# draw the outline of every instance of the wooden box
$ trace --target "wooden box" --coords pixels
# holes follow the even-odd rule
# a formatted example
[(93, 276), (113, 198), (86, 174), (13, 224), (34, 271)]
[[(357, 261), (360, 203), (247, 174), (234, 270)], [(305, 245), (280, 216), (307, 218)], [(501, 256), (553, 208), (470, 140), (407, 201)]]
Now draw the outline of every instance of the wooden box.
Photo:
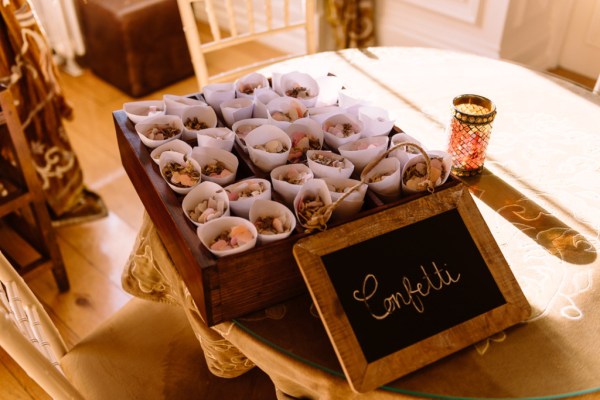
[[(157, 228), (160, 236), (164, 243), (206, 322), (212, 325), (256, 311), (284, 301), (307, 291), (306, 286), (295, 261), (292, 250), (295, 242), (308, 235), (298, 231), (286, 239), (263, 245), (242, 253), (217, 259), (200, 243), (195, 227), (188, 220), (181, 207), (182, 196), (174, 193), (160, 175), (159, 168), (150, 156), (150, 150), (143, 145), (131, 122), (123, 111), (115, 111), (113, 115), (122, 163), (146, 209)], [(368, 190), (364, 207), (355, 219), (366, 217), (389, 208), (398, 206), (427, 195), (427, 193), (406, 196), (393, 203), (384, 204)], [(236, 145), (233, 151), (240, 160), (238, 179), (254, 176), (267, 179), (267, 174), (255, 169), (244, 152)], [(460, 183), (451, 176), (438, 190), (443, 190)], [(395, 127), (390, 135), (401, 131)]]

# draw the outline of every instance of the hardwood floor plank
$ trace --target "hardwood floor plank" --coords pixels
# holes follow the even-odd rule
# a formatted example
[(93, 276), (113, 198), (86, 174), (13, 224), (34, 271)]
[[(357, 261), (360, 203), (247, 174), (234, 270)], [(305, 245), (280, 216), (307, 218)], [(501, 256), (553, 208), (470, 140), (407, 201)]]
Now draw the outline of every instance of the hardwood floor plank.
[(36, 382), (31, 379), (5, 351), (0, 348), (0, 380), (1, 384), (0, 393), (0, 400), (41, 400), (52, 399), (39, 386)]
[[(111, 211), (108, 217), (86, 223), (61, 227), (57, 230), (61, 241), (61, 250), (66, 261), (72, 257), (80, 260), (83, 259), (88, 265), (92, 269), (103, 278), (108, 278), (117, 288), (121, 288), (121, 273), (132, 249), (138, 231), (127, 224)], [(77, 274), (80, 270), (76, 270), (71, 274)]]
[[(81, 248), (77, 249), (59, 237), (59, 243), (65, 262), (72, 288), (66, 293), (58, 293), (53, 279), (42, 279), (43, 276), (28, 282), (29, 286), (39, 299), (51, 309), (56, 317), (62, 324), (70, 329), (80, 338), (88, 334), (96, 327), (124, 305), (132, 297), (122, 290), (121, 285), (114, 282), (122, 264), (114, 266), (113, 271), (102, 272), (105, 267), (101, 265), (100, 256), (96, 261), (96, 265), (91, 264), (80, 252), (95, 251), (89, 244), (85, 246), (86, 238), (82, 237)], [(98, 253), (102, 254), (102, 250), (110, 254), (116, 246), (105, 244), (104, 246), (98, 245), (100, 249)], [(124, 240), (120, 237), (115, 243)]]
[(108, 209), (117, 216), (135, 232), (137, 232), (141, 226), (144, 207), (136, 191), (124, 170), (120, 169), (114, 173), (109, 181), (103, 182), (95, 182), (89, 187), (100, 195), (103, 199)]

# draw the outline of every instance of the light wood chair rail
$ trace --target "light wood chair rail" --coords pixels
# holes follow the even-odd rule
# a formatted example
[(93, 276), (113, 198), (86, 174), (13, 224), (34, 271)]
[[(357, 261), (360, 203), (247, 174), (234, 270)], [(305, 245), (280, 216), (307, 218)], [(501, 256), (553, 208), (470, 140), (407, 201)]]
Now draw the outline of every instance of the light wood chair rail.
[(593, 89), (593, 93), (596, 95), (600, 96), (600, 75), (599, 73), (597, 80)]
[(0, 345), (23, 369), (27, 374), (55, 399), (71, 398), (76, 399), (84, 399), (65, 377), (57, 361), (66, 354), (67, 348), (60, 334), (41, 304), (4, 255), (0, 251)]
[[(178, 0), (179, 9), (188, 46), (200, 90), (208, 83), (223, 81), (237, 77), (267, 65), (293, 56), (314, 53), (317, 47), (315, 14), (315, 0), (227, 0), (222, 1), (210, 0)], [(230, 70), (213, 76), (209, 76), (205, 54), (230, 47), (261, 39), (280, 36), (284, 33), (293, 31), (302, 32), (305, 40), (305, 47), (304, 51), (273, 58)], [(202, 42), (197, 24), (202, 23), (198, 18), (201, 3), (204, 3), (204, 11), (210, 30), (212, 40)], [(292, 3), (305, 6), (301, 10), (292, 8)]]

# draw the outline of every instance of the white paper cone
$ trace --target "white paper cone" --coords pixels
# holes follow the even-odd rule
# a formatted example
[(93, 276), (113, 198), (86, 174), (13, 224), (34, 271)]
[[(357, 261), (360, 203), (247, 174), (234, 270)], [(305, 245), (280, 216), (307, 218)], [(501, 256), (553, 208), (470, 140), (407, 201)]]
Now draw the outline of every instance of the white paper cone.
[(259, 73), (253, 72), (242, 77), (238, 79), (235, 83), (236, 97), (241, 98), (251, 98), (254, 96), (255, 90), (262, 88), (268, 88), (269, 84), (268, 79), (263, 75)]
[(343, 89), (338, 92), (339, 101), (338, 106), (346, 112), (358, 117), (358, 109), (365, 106), (371, 106), (372, 102), (365, 98), (363, 93), (358, 92), (355, 90)]
[(209, 105), (215, 110), (220, 110), (220, 106), (222, 102), (229, 100), (235, 99), (235, 89), (233, 83), (217, 83), (207, 85), (202, 88), (204, 97)]
[(284, 232), (278, 233), (261, 233), (257, 227), (259, 245), (260, 244), (264, 244), (283, 239), (289, 236), (294, 230), (296, 226), (296, 219), (293, 213), (285, 206), (280, 203), (270, 200), (265, 200), (259, 199), (254, 202), (251, 207), (249, 213), (249, 219), (256, 227), (258, 218), (277, 218), (281, 224)]
[(269, 113), (269, 119), (270, 123), (282, 129), (286, 129), (289, 125), (298, 119), (308, 116), (308, 112), (306, 106), (296, 99), (288, 97), (277, 97), (267, 103), (267, 109)]
[(275, 91), (269, 88), (263, 88), (259, 89), (256, 89), (254, 95), (254, 100), (253, 118), (261, 118), (268, 119), (269, 113), (266, 105), (272, 100), (276, 98), (281, 97)]
[[(267, 200), (271, 200), (271, 184), (268, 180), (257, 178), (250, 178), (232, 184), (224, 188), (228, 195), (230, 206), (233, 214), (247, 219), (252, 205), (257, 199)], [(254, 194), (250, 193), (255, 190)]]
[[(364, 203), (364, 198), (368, 187), (366, 184), (362, 184), (358, 189), (351, 193), (340, 203), (336, 206), (332, 214), (332, 220), (337, 221), (345, 220), (357, 214), (361, 210)], [(331, 195), (332, 202), (337, 201), (344, 193), (344, 189), (348, 189), (353, 187), (361, 181), (353, 179), (327, 178), (322, 178), (326, 183)]]
[(224, 120), (227, 126), (230, 127), (237, 121), (245, 119), (251, 118), (253, 111), (253, 102), (251, 98), (235, 98), (237, 99), (228, 100), (221, 103), (221, 112)]
[[(340, 146), (347, 143), (358, 140), (361, 136), (362, 128), (362, 123), (357, 120), (351, 115), (347, 113), (332, 115), (322, 123), (322, 129), (324, 133), (324, 139), (328, 146), (337, 151)], [(342, 133), (333, 133), (341, 130), (345, 131), (348, 126), (350, 134)]]
[[(186, 216), (194, 225), (199, 226), (214, 219), (230, 215), (230, 208), (228, 196), (224, 188), (214, 182), (204, 181), (199, 184), (186, 194), (182, 201), (182, 208)], [(204, 208), (203, 213), (200, 209), (196, 209), (198, 205), (207, 200), (213, 211)], [(196, 218), (192, 218), (193, 214)]]
[(308, 199), (315, 199), (318, 197), (325, 207), (326, 206), (332, 203), (331, 195), (324, 180), (320, 179), (312, 179), (303, 185), (298, 193), (294, 199), (294, 210), (296, 217), (298, 221), (304, 220), (298, 215), (302, 213), (300, 209), (301, 203)]
[(286, 131), (291, 140), (291, 147), (288, 159), (289, 163), (295, 163), (305, 159), (307, 150), (320, 150), (322, 147), (324, 139), (323, 132), (317, 122), (309, 118), (303, 118), (297, 120), (288, 127)]
[(360, 173), (367, 164), (377, 158), (387, 150), (388, 142), (388, 136), (376, 136), (374, 137), (370, 137), (358, 139), (357, 141), (347, 143), (339, 147), (340, 154), (350, 160), (354, 165), (356, 170)]
[(362, 137), (379, 136), (383, 135), (387, 136), (390, 132), (394, 125), (394, 121), (389, 118), (389, 113), (384, 109), (380, 107), (370, 106), (363, 106), (358, 109), (358, 118), (363, 124)]
[(136, 124), (150, 117), (158, 115), (165, 115), (165, 106), (163, 100), (149, 100), (147, 101), (143, 101), (127, 102), (123, 104), (123, 109), (130, 120), (135, 124)]
[[(222, 186), (230, 184), (235, 181), (236, 176), (239, 163), (239, 161), (237, 157), (231, 153), (223, 149), (207, 147), (196, 147), (192, 149), (191, 158), (197, 161), (202, 170), (202, 179), (216, 183)], [(210, 176), (205, 174), (205, 170), (206, 166), (216, 163), (217, 162), (221, 162), (229, 172), (231, 174), (219, 176)]]
[(317, 82), (313, 77), (308, 74), (296, 71), (282, 75), (280, 79), (280, 90), (279, 94), (283, 96), (295, 98), (307, 107), (313, 107), (316, 103), (319, 93), (319, 87)]
[(185, 96), (180, 96), (174, 95), (166, 94), (162, 97), (166, 107), (166, 115), (176, 115), (180, 117), (185, 109), (191, 106), (205, 106), (207, 105), (204, 101), (197, 99)]
[(223, 127), (219, 128), (211, 128), (202, 130), (198, 132), (196, 137), (198, 145), (198, 147), (208, 147), (219, 148), (229, 152), (232, 150), (235, 137), (234, 132), (228, 128)]
[[(181, 117), (184, 126), (182, 139), (186, 141), (196, 139), (198, 132), (203, 129), (215, 128), (217, 124), (217, 117), (213, 108), (205, 105), (203, 106), (191, 106), (183, 110)], [(195, 122), (201, 123), (200, 129), (194, 129), (189, 125)]]
[(294, 198), (300, 190), (303, 184), (315, 177), (312, 171), (309, 167), (303, 164), (288, 164), (277, 167), (271, 171), (270, 175), (273, 186), (273, 190), (280, 195), (288, 206), (292, 207)]
[[(408, 159), (422, 153), (416, 147), (412, 146), (402, 146), (390, 153), (388, 157), (394, 157)], [(421, 144), (418, 140), (411, 136), (403, 132), (400, 132), (391, 137), (389, 149), (399, 143), (406, 142), (413, 143), (421, 147), (427, 152), (427, 148)], [(408, 156), (397, 157), (396, 153), (404, 153)]]
[[(243, 252), (252, 248), (256, 245), (257, 237), (257, 232), (255, 226), (247, 220), (239, 217), (225, 216), (208, 222), (197, 228), (197, 235), (204, 246), (213, 254), (218, 257), (222, 257)], [(223, 233), (230, 232), (232, 228), (239, 225), (243, 225), (249, 232), (252, 237), (252, 239), (240, 246), (232, 249), (224, 250), (220, 250), (210, 249), (216, 239)]]
[[(183, 124), (180, 117), (172, 115), (155, 115), (157, 116), (150, 117), (135, 125), (135, 129), (144, 145), (151, 148), (155, 148), (167, 142), (180, 138), (183, 133)], [(176, 129), (177, 133), (175, 135), (163, 140), (159, 140), (153, 139), (148, 136), (150, 131), (155, 127), (158, 128), (170, 127)]]
[[(399, 159), (393, 158), (387, 158), (382, 160), (366, 175), (369, 188), (378, 195), (381, 200), (386, 203), (394, 201), (400, 197), (401, 193), (400, 177), (401, 175)], [(377, 182), (369, 182), (370, 179), (381, 174), (387, 174), (390, 173), (390, 175), (383, 177), (383, 179)]]
[[(245, 139), (251, 161), (263, 172), (269, 172), (274, 168), (287, 162), (291, 146), (291, 140), (284, 131), (272, 125), (261, 125), (249, 133)], [(282, 144), (284, 151), (279, 153), (271, 152), (259, 148), (259, 146), (267, 146), (271, 143), (276, 143), (278, 142)]]
[[(161, 175), (165, 180), (171, 189), (177, 193), (182, 194), (186, 194), (190, 192), (194, 186), (197, 186), (201, 181), (201, 168), (197, 161), (190, 158), (186, 159), (183, 154), (177, 152), (171, 151), (165, 151), (160, 155), (159, 162), (159, 167)], [(181, 165), (185, 166), (189, 164), (200, 174), (200, 177), (195, 185), (182, 187), (175, 184), (170, 181), (165, 175), (165, 166), (170, 162), (174, 162)]]
[[(329, 151), (317, 150), (309, 150), (307, 153), (307, 162), (309, 167), (317, 178), (331, 177), (340, 178), (349, 178), (354, 170), (354, 166), (351, 161), (340, 155)], [(342, 166), (329, 166), (314, 160), (319, 156), (320, 156), (336, 160), (344, 164)]]
[(192, 147), (187, 143), (179, 139), (174, 139), (176, 140), (169, 141), (153, 149), (150, 155), (153, 160), (156, 164), (159, 164), (160, 155), (166, 151), (172, 151), (180, 153), (187, 157), (187, 156), (191, 155)]
[(235, 141), (246, 153), (248, 152), (245, 140), (245, 138), (251, 131), (259, 126), (264, 125), (269, 123), (269, 119), (255, 118), (246, 119), (237, 121), (232, 125), (232, 129), (235, 135)]
[(325, 75), (316, 78), (317, 82), (319, 86), (319, 95), (315, 107), (321, 107), (334, 105), (338, 103), (338, 92), (342, 89), (343, 83), (341, 79), (337, 76), (333, 76)]
[[(426, 164), (423, 155), (422, 154), (414, 156), (407, 162), (402, 171), (402, 190), (406, 193), (415, 193), (427, 190), (427, 186), (422, 183), (426, 178)], [(444, 151), (426, 151), (431, 161), (432, 182), (436, 188), (446, 182), (450, 173), (452, 160), (450, 155)]]

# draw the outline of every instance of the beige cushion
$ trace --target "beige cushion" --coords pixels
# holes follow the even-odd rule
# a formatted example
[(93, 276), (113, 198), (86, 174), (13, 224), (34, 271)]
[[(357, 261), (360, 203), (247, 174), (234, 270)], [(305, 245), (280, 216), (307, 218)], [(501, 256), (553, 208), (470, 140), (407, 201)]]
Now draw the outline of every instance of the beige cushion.
[(256, 369), (235, 379), (218, 378), (209, 372), (200, 346), (181, 307), (138, 299), (133, 299), (121, 310), (75, 346), (61, 359), (61, 364), (68, 378), (86, 399), (153, 399), (228, 398), (230, 393), (247, 393), (257, 399), (275, 398), (274, 387), (266, 375)]

